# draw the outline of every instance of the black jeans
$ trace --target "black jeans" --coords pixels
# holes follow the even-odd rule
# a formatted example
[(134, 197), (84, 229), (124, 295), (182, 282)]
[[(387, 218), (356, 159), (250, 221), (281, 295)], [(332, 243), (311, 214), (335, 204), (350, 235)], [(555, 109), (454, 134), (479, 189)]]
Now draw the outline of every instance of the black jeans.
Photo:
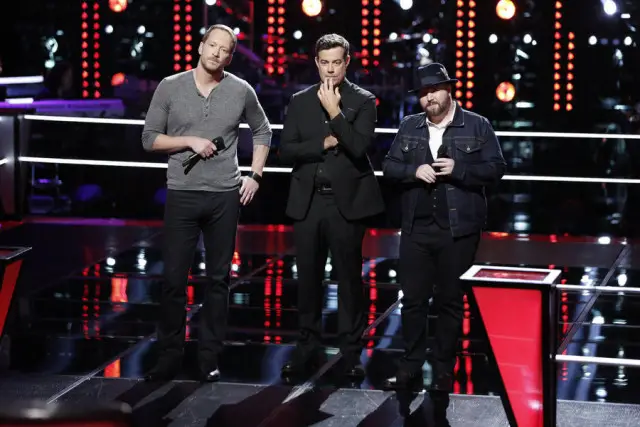
[(402, 324), (402, 332), (405, 344), (403, 367), (410, 371), (420, 370), (426, 359), (429, 301), (434, 293), (434, 284), (436, 288), (434, 300), (437, 314), (433, 366), (435, 375), (453, 374), (457, 344), (460, 335), (464, 310), (463, 303), (464, 291), (460, 277), (473, 263), (480, 238), (479, 233), (453, 239), (450, 230), (439, 227), (435, 222), (427, 226), (410, 234), (403, 233), (401, 237), (399, 266), (401, 288), (403, 293), (401, 314)]
[(200, 311), (199, 356), (200, 367), (205, 373), (216, 367), (218, 354), (221, 352), (226, 331), (231, 264), (235, 246), (235, 240), (239, 215), (240, 199), (238, 190), (223, 192), (183, 191), (169, 190), (167, 194), (164, 222), (164, 282), (162, 288), (160, 319), (158, 331), (158, 343), (160, 350), (160, 364), (173, 363), (182, 356), (186, 322), (186, 289), (189, 271), (194, 261), (194, 256), (201, 231), (205, 249), (206, 272), (209, 279), (206, 283), (203, 305)]
[(305, 219), (294, 223), (294, 236), (296, 248), (296, 259), (298, 275), (298, 307), (301, 338), (298, 343), (299, 357), (306, 359), (321, 347), (322, 311), (324, 296), (323, 280), (328, 251), (332, 253), (332, 265), (335, 267), (338, 279), (338, 332), (340, 348), (346, 359), (356, 361), (362, 349), (362, 335), (366, 327), (365, 296), (362, 278), (362, 243), (366, 229), (365, 225), (358, 222), (348, 221), (340, 214), (332, 195), (322, 195), (315, 193), (312, 199), (308, 214)]

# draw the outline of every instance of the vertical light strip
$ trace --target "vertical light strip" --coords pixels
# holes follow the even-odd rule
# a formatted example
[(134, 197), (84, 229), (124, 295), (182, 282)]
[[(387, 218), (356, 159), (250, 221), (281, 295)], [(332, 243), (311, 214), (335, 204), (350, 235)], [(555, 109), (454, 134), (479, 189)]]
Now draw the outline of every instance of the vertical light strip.
[(562, 52), (562, 21), (563, 13), (562, 9), (563, 5), (561, 1), (555, 1), (554, 26), (554, 54), (553, 93), (553, 111), (559, 111), (562, 107), (562, 96), (561, 92), (562, 88), (562, 67), (561, 63), (562, 55), (561, 50)]
[[(268, 267), (264, 281), (264, 300), (263, 304), (264, 314), (264, 331), (263, 342), (269, 344), (272, 342), (272, 319), (273, 309), (272, 305), (273, 285), (273, 267)], [(273, 262), (272, 258), (267, 258), (267, 264), (269, 265)]]
[(275, 316), (276, 321), (275, 326), (276, 330), (275, 343), (280, 345), (282, 342), (282, 336), (279, 334), (282, 329), (282, 307), (283, 285), (283, 280), (284, 262), (281, 258), (277, 262), (276, 275), (275, 302), (274, 300)]
[(98, 0), (94, 0), (91, 7), (89, 6), (90, 2), (84, 0), (81, 4), (81, 66), (82, 70), (81, 75), (82, 98), (101, 98), (100, 90), (101, 86), (100, 81), (101, 76), (100, 71), (100, 6)]
[(370, 54), (369, 49), (370, 41), (369, 36), (372, 32), (371, 23), (372, 25), (372, 20), (370, 16), (370, 9), (369, 11), (370, 0), (362, 0), (361, 3), (362, 6), (361, 11), (362, 18), (361, 21), (361, 50), (360, 54), (361, 58), (361, 64), (363, 68), (368, 68), (370, 64)]
[[(378, 295), (377, 278), (377, 273), (376, 269), (377, 263), (376, 258), (372, 258), (368, 261), (369, 265), (369, 271), (368, 275), (369, 283), (369, 296), (370, 304), (368, 314), (367, 326), (371, 326), (376, 319)], [(368, 340), (366, 345), (368, 358), (372, 357), (375, 346), (374, 336), (376, 332), (376, 328), (370, 328), (368, 335)], [(371, 230), (370, 234), (373, 235), (376, 230)]]
[(570, 111), (573, 110), (573, 102), (574, 74), (574, 63), (575, 53), (574, 55), (575, 47), (575, 35), (573, 32), (569, 32), (568, 35), (567, 57), (566, 92), (566, 111)]
[[(455, 77), (460, 80), (464, 78), (465, 75), (464, 70), (466, 69), (464, 61), (465, 53), (466, 24), (465, 19), (465, 0), (457, 0), (456, 5), (456, 19), (455, 46), (456, 44), (455, 53)], [(463, 84), (461, 80), (456, 83), (455, 99), (459, 101), (464, 106), (465, 95), (462, 90)]]
[(184, 18), (186, 22), (184, 29), (184, 41), (183, 45), (185, 53), (184, 54), (184, 58), (185, 70), (189, 70), (193, 68), (193, 57), (192, 53), (193, 45), (192, 47), (193, 39), (193, 11), (192, 0), (185, 0), (184, 11), (185, 11)]
[(465, 94), (466, 96), (465, 108), (469, 109), (473, 108), (473, 103), (472, 99), (474, 94), (473, 90), (474, 86), (475, 53), (474, 49), (475, 45), (476, 32), (475, 28), (476, 26), (475, 21), (476, 13), (475, 9), (476, 5), (476, 0), (470, 0), (468, 5), (467, 18), (467, 64), (466, 62), (467, 73), (465, 81), (467, 89)]
[(101, 69), (100, 60), (100, 7), (99, 0), (94, 0), (93, 9), (93, 33), (92, 35), (93, 41), (93, 92), (92, 96), (97, 99), (101, 97), (101, 76), (100, 67)]
[(181, 37), (182, 29), (182, 9), (180, 0), (174, 0), (173, 11), (173, 37), (174, 49), (173, 60), (173, 68), (174, 72), (178, 72), (182, 70), (181, 60), (183, 52), (182, 51), (182, 35)]
[(277, 55), (278, 57), (276, 70), (277, 74), (284, 74), (286, 61), (285, 44), (285, 12), (286, 14), (285, 0), (278, 0), (277, 15), (277, 25), (276, 29), (277, 35)]
[(275, 69), (275, 54), (276, 50), (275, 43), (276, 38), (275, 35), (276, 13), (275, 0), (268, 0), (267, 15), (267, 56), (265, 64), (265, 68), (266, 72), (270, 75), (274, 73)]
[(381, 0), (373, 0), (374, 9), (373, 10), (373, 36), (372, 40), (373, 46), (372, 52), (373, 56), (373, 66), (375, 67), (379, 66), (380, 49), (381, 39), (380, 40), (381, 32), (381, 11), (380, 7), (381, 3)]
[(82, 10), (81, 19), (81, 63), (82, 71), (81, 75), (82, 95), (83, 98), (89, 98), (89, 23), (88, 25), (89, 17), (88, 4), (85, 0), (81, 5)]

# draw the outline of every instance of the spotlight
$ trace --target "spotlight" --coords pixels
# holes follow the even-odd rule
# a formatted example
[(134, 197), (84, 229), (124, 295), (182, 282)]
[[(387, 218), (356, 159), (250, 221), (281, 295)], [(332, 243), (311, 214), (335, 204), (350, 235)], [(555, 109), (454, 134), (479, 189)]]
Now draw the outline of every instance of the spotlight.
[(314, 17), (320, 14), (322, 10), (323, 5), (321, 0), (303, 0), (302, 5), (302, 9), (305, 14), (310, 17)]
[(506, 20), (512, 19), (515, 15), (516, 11), (515, 3), (511, 0), (500, 0), (496, 7), (496, 12), (499, 18)]

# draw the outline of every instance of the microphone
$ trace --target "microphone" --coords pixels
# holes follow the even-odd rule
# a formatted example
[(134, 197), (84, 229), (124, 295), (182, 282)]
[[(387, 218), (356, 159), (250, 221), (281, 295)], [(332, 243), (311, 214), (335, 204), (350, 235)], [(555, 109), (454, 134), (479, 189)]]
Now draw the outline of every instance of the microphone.
[(437, 158), (450, 158), (447, 147), (443, 144), (441, 144), (437, 151)]
[[(213, 139), (212, 142), (216, 148), (217, 152), (218, 152), (226, 148), (225, 146), (224, 139), (220, 136)], [(189, 165), (193, 160), (199, 158), (201, 154), (195, 153), (191, 155), (186, 159), (182, 162), (182, 166), (185, 167)]]
[[(450, 156), (448, 153), (448, 147), (443, 144), (441, 144), (437, 151), (436, 156), (436, 158), (450, 158)], [(440, 171), (440, 168), (438, 167), (434, 169), (437, 169), (436, 172)]]

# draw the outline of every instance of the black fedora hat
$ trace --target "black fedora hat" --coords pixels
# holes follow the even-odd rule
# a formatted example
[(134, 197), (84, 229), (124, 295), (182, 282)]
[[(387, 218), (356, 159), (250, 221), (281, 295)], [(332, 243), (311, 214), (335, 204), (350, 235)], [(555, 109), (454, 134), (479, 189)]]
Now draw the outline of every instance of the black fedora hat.
[(424, 88), (446, 83), (453, 83), (458, 82), (458, 79), (450, 78), (446, 69), (441, 63), (432, 63), (418, 67), (417, 72), (417, 85), (419, 85), (408, 92), (417, 92)]

